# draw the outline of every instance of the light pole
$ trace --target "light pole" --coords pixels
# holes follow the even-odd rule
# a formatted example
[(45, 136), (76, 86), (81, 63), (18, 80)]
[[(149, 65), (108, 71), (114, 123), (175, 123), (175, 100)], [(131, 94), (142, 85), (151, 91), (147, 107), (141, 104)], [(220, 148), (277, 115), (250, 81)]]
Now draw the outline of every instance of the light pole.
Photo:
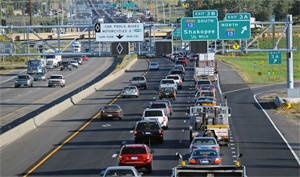
[(162, 2), (163, 8), (163, 13), (164, 23), (165, 25), (165, 13), (164, 2)]

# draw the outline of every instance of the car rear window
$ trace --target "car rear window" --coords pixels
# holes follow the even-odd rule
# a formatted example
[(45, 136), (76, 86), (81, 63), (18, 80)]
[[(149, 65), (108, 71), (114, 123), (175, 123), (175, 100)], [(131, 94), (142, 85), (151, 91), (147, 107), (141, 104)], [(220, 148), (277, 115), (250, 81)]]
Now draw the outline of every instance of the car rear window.
[(135, 176), (133, 171), (128, 169), (113, 169), (115, 170), (111, 170), (107, 171), (108, 172), (104, 175), (107, 176)]
[(167, 79), (172, 79), (179, 80), (179, 77), (177, 76), (167, 76)]
[(152, 103), (151, 108), (166, 108), (166, 104), (153, 104)]
[(165, 87), (160, 89), (162, 90), (160, 91), (165, 92), (173, 92), (175, 90), (171, 87)]
[(135, 90), (135, 87), (124, 87), (124, 90)]
[(115, 110), (119, 108), (116, 106), (105, 106), (104, 105), (103, 110)]
[(163, 116), (162, 113), (162, 111), (145, 111), (145, 117), (159, 116)]
[(202, 151), (204, 150), (194, 150), (193, 155), (194, 156), (216, 156), (217, 155), (216, 151), (210, 150)]
[(121, 155), (122, 154), (146, 154), (146, 150), (145, 147), (127, 147), (123, 148)]
[(18, 79), (28, 79), (30, 77), (26, 76), (18, 76)]
[(135, 81), (140, 80), (144, 80), (144, 78), (142, 77), (133, 77), (133, 79), (131, 80)]
[(62, 79), (62, 76), (51, 76), (50, 79)]
[(162, 80), (161, 83), (164, 84), (169, 84), (167, 83), (171, 84), (174, 84), (174, 80)]
[(215, 140), (211, 139), (195, 139), (193, 142), (193, 144), (197, 145), (200, 144), (198, 145), (202, 144), (207, 145), (211, 145), (216, 144)]
[(182, 71), (172, 71), (171, 74), (182, 74)]
[(155, 122), (142, 122), (144, 123), (139, 123), (137, 126), (137, 130), (141, 130), (150, 129), (152, 130), (159, 129), (159, 127), (157, 123)]
[(199, 81), (198, 80), (197, 85), (210, 84), (210, 81)]
[(157, 65), (157, 63), (151, 63), (151, 65)]
[(213, 92), (201, 92), (199, 96), (202, 97), (213, 97), (213, 95), (214, 97)]

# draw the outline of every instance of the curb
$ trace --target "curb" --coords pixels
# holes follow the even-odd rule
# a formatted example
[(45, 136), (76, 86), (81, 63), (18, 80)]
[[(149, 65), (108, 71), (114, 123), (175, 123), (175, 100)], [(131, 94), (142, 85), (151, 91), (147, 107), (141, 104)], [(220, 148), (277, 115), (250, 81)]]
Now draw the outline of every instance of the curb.
[(29, 132), (37, 128), (51, 118), (59, 114), (74, 105), (78, 103), (83, 99), (87, 97), (95, 92), (100, 89), (108, 83), (114, 80), (119, 77), (126, 72), (126, 70), (130, 69), (138, 60), (139, 59), (135, 58), (125, 67), (119, 71), (113, 74), (110, 74), (104, 78), (100, 81), (94, 84), (82, 91), (76, 94), (56, 105), (44, 111), (38, 115), (34, 117), (6, 132), (0, 135), (1, 142), (0, 144), (0, 148), (5, 147), (3, 146), (7, 145), (20, 138)]

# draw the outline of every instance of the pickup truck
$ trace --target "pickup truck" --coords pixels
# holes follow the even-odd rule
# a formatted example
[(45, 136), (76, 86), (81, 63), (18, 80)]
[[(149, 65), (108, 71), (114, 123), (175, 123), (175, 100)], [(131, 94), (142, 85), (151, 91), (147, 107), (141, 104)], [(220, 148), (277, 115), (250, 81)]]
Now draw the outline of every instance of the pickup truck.
[(133, 80), (130, 80), (130, 85), (131, 85), (135, 86), (139, 88), (139, 87), (143, 87), (146, 91), (147, 87), (147, 81), (145, 77), (143, 76), (136, 76), (131, 79)]
[(162, 79), (159, 85), (159, 89), (166, 87), (173, 87), (177, 93), (177, 85), (174, 79)]
[(28, 74), (20, 74), (16, 76), (15, 81), (15, 86), (16, 88), (22, 86), (33, 87), (33, 78)]

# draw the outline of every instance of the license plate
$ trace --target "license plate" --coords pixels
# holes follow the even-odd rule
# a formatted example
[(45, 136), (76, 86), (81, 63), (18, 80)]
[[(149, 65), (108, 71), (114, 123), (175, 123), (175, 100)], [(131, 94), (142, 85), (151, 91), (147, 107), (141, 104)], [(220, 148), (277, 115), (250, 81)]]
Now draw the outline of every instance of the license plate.
[(131, 157), (131, 160), (137, 160), (139, 158), (137, 157)]
[(145, 132), (145, 134), (152, 134), (149, 132)]
[(111, 117), (112, 117), (112, 114), (109, 114), (106, 116)]
[(166, 93), (166, 95), (169, 95), (169, 93)]
[(210, 163), (208, 162), (210, 161), (204, 160), (202, 161), (201, 162), (201, 163), (206, 164)]

